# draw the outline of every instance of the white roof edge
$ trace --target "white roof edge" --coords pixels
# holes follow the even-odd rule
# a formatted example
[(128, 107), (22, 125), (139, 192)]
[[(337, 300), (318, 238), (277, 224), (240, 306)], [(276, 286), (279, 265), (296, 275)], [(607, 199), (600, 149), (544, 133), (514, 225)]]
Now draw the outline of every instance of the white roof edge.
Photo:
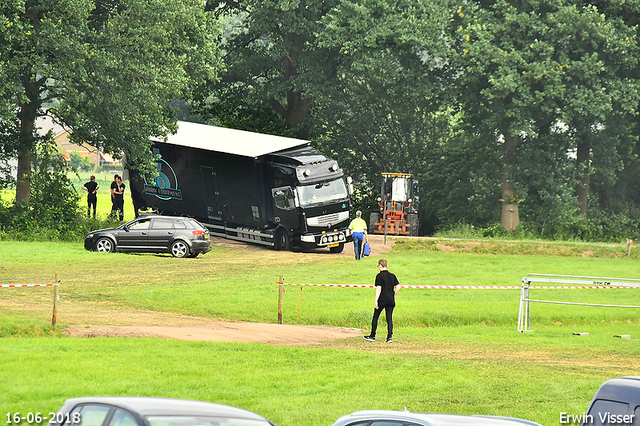
[[(176, 134), (168, 136), (166, 143), (182, 146), (226, 153), (249, 157), (256, 157), (286, 149), (308, 144), (310, 141), (226, 128), (182, 121), (178, 121), (178, 130)], [(165, 142), (161, 138), (151, 137), (153, 141)]]

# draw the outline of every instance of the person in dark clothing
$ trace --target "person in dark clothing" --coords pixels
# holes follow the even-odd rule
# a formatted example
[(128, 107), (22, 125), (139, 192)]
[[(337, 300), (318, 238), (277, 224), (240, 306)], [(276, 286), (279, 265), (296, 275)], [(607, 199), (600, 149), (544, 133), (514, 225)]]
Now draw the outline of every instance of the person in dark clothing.
[(114, 182), (112, 182), (111, 186), (112, 208), (111, 215), (115, 217), (117, 212), (119, 220), (122, 221), (124, 217), (124, 211), (123, 213), (124, 203), (124, 193), (126, 186), (122, 182), (120, 176), (116, 174), (114, 177)]
[(399, 290), (399, 283), (396, 276), (387, 270), (387, 261), (381, 258), (378, 263), (379, 272), (375, 278), (376, 294), (374, 304), (375, 309), (373, 315), (371, 333), (363, 338), (369, 341), (375, 341), (377, 327), (379, 316), (384, 308), (387, 324), (387, 337), (386, 342), (391, 344), (393, 332), (393, 321), (392, 317), (395, 306), (395, 296)]
[(117, 201), (115, 195), (118, 190), (118, 183), (119, 175), (115, 173), (114, 178), (114, 179), (110, 186), (111, 199), (112, 203), (112, 207), (110, 216), (112, 217), (116, 217), (117, 215), (118, 208)]
[(95, 181), (95, 176), (90, 176), (90, 181), (85, 183), (81, 188), (87, 192), (88, 214), (89, 218), (91, 215), (91, 208), (93, 205), (93, 218), (95, 219), (96, 215), (97, 197), (96, 193), (100, 186)]

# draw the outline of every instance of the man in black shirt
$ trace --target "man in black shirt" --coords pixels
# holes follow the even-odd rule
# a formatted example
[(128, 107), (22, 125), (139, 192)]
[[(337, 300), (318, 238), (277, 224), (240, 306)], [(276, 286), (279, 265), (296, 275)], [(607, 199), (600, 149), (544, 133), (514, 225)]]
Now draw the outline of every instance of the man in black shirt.
[(393, 332), (393, 321), (392, 317), (395, 304), (395, 296), (399, 290), (399, 283), (395, 275), (391, 273), (387, 270), (387, 261), (381, 258), (378, 263), (379, 274), (375, 278), (376, 294), (374, 304), (375, 309), (372, 321), (372, 330), (369, 336), (364, 336), (364, 340), (375, 341), (376, 332), (378, 323), (378, 319), (383, 309), (385, 310), (388, 332), (386, 342), (391, 344)]
[(88, 193), (87, 197), (88, 207), (88, 216), (91, 216), (91, 208), (93, 205), (93, 217), (95, 220), (96, 214), (97, 197), (96, 193), (100, 186), (95, 181), (95, 176), (90, 176), (90, 181), (85, 183), (81, 188)]
[(112, 182), (111, 186), (112, 208), (111, 215), (115, 217), (117, 212), (119, 220), (122, 221), (124, 216), (123, 210), (124, 206), (124, 196), (125, 186), (122, 182), (120, 176), (116, 174), (114, 177), (114, 182)]

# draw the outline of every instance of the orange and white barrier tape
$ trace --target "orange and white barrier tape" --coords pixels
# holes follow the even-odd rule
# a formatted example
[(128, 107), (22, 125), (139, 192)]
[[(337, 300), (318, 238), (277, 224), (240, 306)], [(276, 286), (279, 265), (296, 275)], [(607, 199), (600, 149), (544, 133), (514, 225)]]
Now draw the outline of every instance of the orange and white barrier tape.
[(0, 287), (34, 287), (53, 286), (57, 286), (60, 284), (58, 283), (54, 283), (50, 284), (0, 284)]
[[(465, 290), (469, 289), (476, 290), (521, 290), (523, 286), (459, 286), (437, 285), (400, 285), (397, 287), (408, 289), (460, 289)], [(640, 288), (640, 287), (618, 286), (530, 286), (529, 289), (619, 289)], [(291, 283), (277, 282), (278, 285), (299, 286), (332, 287), (357, 288), (375, 288), (375, 285), (347, 284), (313, 284)]]

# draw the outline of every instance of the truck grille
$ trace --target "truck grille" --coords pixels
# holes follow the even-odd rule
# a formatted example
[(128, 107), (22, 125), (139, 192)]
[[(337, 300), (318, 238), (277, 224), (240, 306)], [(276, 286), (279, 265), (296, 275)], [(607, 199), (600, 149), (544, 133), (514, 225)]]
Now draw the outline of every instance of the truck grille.
[(349, 213), (347, 210), (342, 212), (334, 213), (315, 217), (307, 218), (307, 222), (308, 226), (316, 227), (320, 226), (325, 227), (329, 227), (335, 225), (348, 219), (349, 217)]

